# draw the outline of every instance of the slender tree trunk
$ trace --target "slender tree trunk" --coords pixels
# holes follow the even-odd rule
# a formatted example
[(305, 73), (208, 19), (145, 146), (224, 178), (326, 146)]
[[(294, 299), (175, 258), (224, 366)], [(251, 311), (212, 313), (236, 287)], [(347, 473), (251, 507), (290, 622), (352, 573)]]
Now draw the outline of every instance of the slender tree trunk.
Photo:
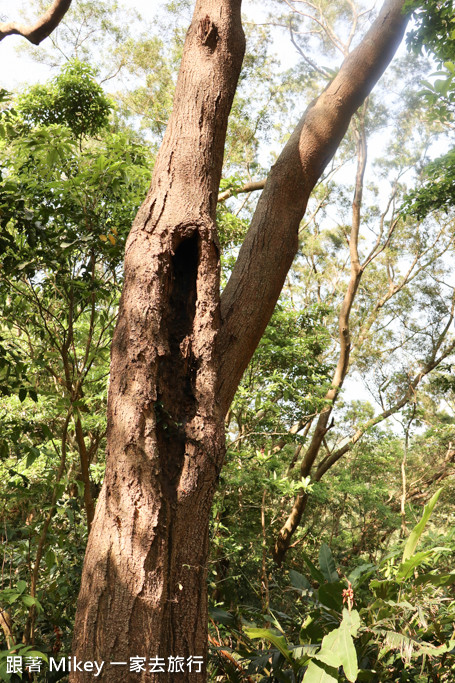
[(406, 515), (407, 489), (408, 489), (406, 472), (408, 451), (409, 449), (409, 436), (412, 422), (415, 416), (416, 408), (416, 404), (414, 401), (412, 413), (405, 427), (405, 435), (403, 455), (401, 463), (401, 467), (402, 489), (400, 501), (401, 528), (400, 537), (405, 538), (407, 534)]
[[(357, 147), (358, 159), (355, 189), (352, 207), (352, 224), (349, 242), (350, 256), (350, 277), (340, 311), (339, 318), (339, 357), (331, 385), (325, 397), (327, 404), (319, 416), (310, 444), (301, 463), (301, 478), (304, 479), (311, 474), (313, 466), (330, 427), (329, 422), (334, 406), (345, 379), (349, 367), (351, 346), (350, 323), (350, 314), (364, 270), (360, 264), (358, 248), (358, 244), (361, 219), (361, 210), (364, 176), (367, 157), (367, 148), (365, 130), (365, 116), (367, 103), (365, 103), (360, 118), (359, 126), (354, 128), (357, 140)], [(307, 504), (307, 495), (303, 489), (296, 495), (291, 512), (279, 532), (274, 547), (274, 558), (277, 564), (281, 564), (290, 545), (292, 537), (299, 525)]]
[(90, 463), (80, 417), (77, 413), (75, 417), (75, 436), (80, 458), (81, 472), (82, 481), (84, 486), (84, 504), (86, 513), (88, 533), (90, 532), (94, 514), (94, 503), (91, 490), (90, 471)]
[[(199, 0), (188, 34), (176, 91), (173, 113), (157, 160), (149, 195), (138, 213), (127, 243), (125, 259), (125, 281), (112, 349), (110, 388), (109, 392), (106, 476), (89, 538), (75, 625), (74, 654), (79, 660), (96, 660), (106, 662), (99, 681), (201, 681), (198, 665), (189, 666), (187, 660), (193, 656), (202, 657), (206, 665), (207, 631), (206, 570), (210, 508), (224, 456), (224, 411), (220, 410), (216, 394), (216, 337), (219, 326), (219, 254), (215, 226), (215, 212), (222, 165), (227, 121), (243, 59), (244, 39), (240, 17), (240, 0)], [(129, 666), (109, 664), (145, 656), (145, 672), (129, 673)], [(148, 661), (155, 656), (165, 659), (165, 672), (152, 671)], [(171, 656), (184, 658), (183, 671), (173, 669), (167, 659)], [(92, 674), (74, 672), (69, 679), (73, 682), (92, 680)]]

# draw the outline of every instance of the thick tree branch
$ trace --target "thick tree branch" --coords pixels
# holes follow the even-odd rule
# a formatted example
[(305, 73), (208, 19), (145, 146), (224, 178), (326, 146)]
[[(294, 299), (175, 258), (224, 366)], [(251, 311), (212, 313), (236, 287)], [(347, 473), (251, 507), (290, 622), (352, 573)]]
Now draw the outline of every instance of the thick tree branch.
[(309, 196), (320, 176), (334, 154), (347, 129), (352, 116), (370, 92), (390, 62), (402, 38), (408, 19), (403, 13), (404, 0), (386, 0), (377, 18), (360, 44), (345, 60), (338, 74), (319, 97), (310, 104), (277, 161), (271, 170), (231, 277), (223, 293), (221, 301), (222, 325), (218, 348), (221, 364), (218, 396), (223, 410), (227, 410), (243, 373), (268, 323), (297, 250), (299, 224), (305, 212)]
[(25, 25), (14, 22), (8, 22), (0, 23), (0, 41), (7, 36), (12, 35), (19, 35), (25, 38), (35, 45), (39, 44), (52, 33), (59, 24), (71, 5), (71, 0), (54, 0), (51, 6), (40, 18), (34, 25)]

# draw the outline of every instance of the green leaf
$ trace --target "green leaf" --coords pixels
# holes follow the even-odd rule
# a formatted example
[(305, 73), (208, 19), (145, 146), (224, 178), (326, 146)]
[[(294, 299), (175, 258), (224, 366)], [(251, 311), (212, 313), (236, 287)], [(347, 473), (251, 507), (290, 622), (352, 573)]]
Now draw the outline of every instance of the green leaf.
[(301, 591), (311, 591), (312, 587), (307, 578), (298, 572), (294, 570), (290, 570), (289, 574), (291, 583), (293, 587)]
[(335, 583), (325, 583), (319, 587), (317, 593), (319, 601), (325, 606), (336, 611), (340, 612), (343, 604), (343, 595), (342, 595), (345, 585), (340, 580)]
[(350, 613), (345, 608), (343, 611), (343, 619), (339, 628), (335, 629), (325, 636), (322, 642), (321, 650), (315, 655), (315, 659), (321, 661), (329, 666), (336, 668), (342, 666), (347, 679), (353, 683), (356, 681), (358, 670), (357, 654), (355, 648), (353, 637), (357, 632), (360, 625), (360, 618), (358, 614), (355, 610)]
[(314, 611), (313, 614), (308, 616), (303, 623), (299, 636), (299, 641), (302, 643), (317, 643), (321, 642), (325, 632), (320, 620), (320, 611)]
[(344, 625), (348, 628), (350, 633), (352, 637), (356, 637), (359, 629), (361, 625), (361, 621), (360, 616), (357, 610), (352, 610), (350, 611), (345, 608), (343, 610), (343, 618), (342, 625)]
[(50, 568), (55, 565), (56, 561), (56, 557), (54, 552), (52, 549), (48, 549), (45, 554), (45, 559), (46, 565)]
[(443, 488), (440, 488), (433, 496), (429, 502), (424, 508), (423, 514), (421, 519), (412, 531), (406, 543), (402, 558), (402, 564), (413, 555), (427, 523), (437, 502)]
[(418, 576), (415, 582), (416, 585), (420, 585), (429, 584), (435, 586), (447, 586), (455, 584), (455, 572), (447, 574), (433, 574), (429, 573)]
[[(337, 683), (339, 679), (338, 678), (336, 669), (327, 666), (323, 667), (322, 663), (318, 665), (312, 661), (309, 665), (303, 679), (303, 683)], [(331, 672), (332, 670), (333, 674)]]
[(398, 580), (407, 579), (411, 574), (414, 569), (424, 563), (427, 558), (431, 556), (432, 552), (431, 550), (427, 551), (416, 553), (411, 557), (404, 562), (401, 563), (398, 568), (396, 574), (396, 579)]
[(410, 558), (404, 562), (399, 565), (396, 576), (397, 580), (403, 579), (407, 579), (412, 573), (413, 569), (425, 563), (428, 558), (436, 553), (440, 553), (442, 551), (450, 551), (450, 549), (442, 547), (435, 547), (428, 551), (423, 551), (415, 554)]
[(20, 594), (24, 592), (25, 591), (27, 587), (27, 583), (25, 581), (21, 580), (17, 583), (16, 589)]
[(244, 628), (245, 633), (252, 639), (261, 639), (269, 641), (271, 643), (281, 652), (288, 662), (292, 662), (292, 654), (287, 645), (285, 638), (282, 636), (278, 635), (270, 629), (252, 628)]
[(4, 682), (5, 683), (9, 683), (11, 680), (11, 674), (7, 674), (7, 664), (6, 660), (1, 662), (0, 663), (0, 680)]
[(357, 567), (349, 574), (347, 578), (349, 582), (355, 586), (358, 586), (370, 577), (376, 571), (376, 566), (370, 563), (366, 563)]
[(27, 607), (30, 607), (36, 605), (38, 601), (37, 600), (37, 599), (29, 595), (24, 595), (20, 597), (22, 601)]
[(38, 657), (47, 663), (48, 663), (48, 656), (44, 653), (40, 651), (36, 650), (28, 650), (27, 652), (27, 656), (30, 657)]
[(8, 596), (6, 596), (8, 604), (13, 604), (20, 596), (20, 594), (18, 593), (9, 593)]
[(24, 401), (27, 395), (27, 389), (23, 387), (22, 386), (19, 390), (19, 399), (22, 403)]
[(312, 562), (308, 556), (304, 553), (302, 553), (303, 558), (309, 569), (311, 577), (320, 584), (322, 584), (325, 582), (325, 578), (321, 571), (320, 572)]
[(319, 553), (319, 564), (322, 572), (327, 581), (330, 583), (338, 582), (339, 578), (333, 558), (331, 551), (327, 544), (323, 543), (321, 546)]
[(37, 448), (31, 447), (27, 455), (26, 464), (26, 468), (29, 468), (39, 456), (40, 452)]
[[(234, 619), (233, 615), (226, 611), (216, 607), (211, 607), (209, 610), (210, 617), (215, 621), (222, 624), (227, 625), (231, 625), (235, 623), (235, 619)], [(46, 560), (47, 562), (47, 555)]]

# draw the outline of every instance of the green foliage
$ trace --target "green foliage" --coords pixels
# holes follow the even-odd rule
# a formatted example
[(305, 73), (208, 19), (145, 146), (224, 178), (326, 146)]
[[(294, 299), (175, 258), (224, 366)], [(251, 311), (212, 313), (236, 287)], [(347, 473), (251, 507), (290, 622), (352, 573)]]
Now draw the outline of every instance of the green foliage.
[[(3, 426), (0, 441), (0, 477), (9, 484), (0, 491), (0, 507), (4, 524), (1, 532), (6, 548), (2, 592), (11, 625), (10, 641), (28, 646), (35, 640), (41, 652), (68, 654), (76, 599), (87, 533), (84, 488), (90, 487), (90, 496), (96, 499), (104, 471), (102, 452), (106, 427), (106, 399), (110, 341), (116, 314), (122, 275), (121, 268), (126, 237), (147, 187), (152, 159), (149, 151), (131, 131), (108, 128), (109, 102), (84, 65), (72, 63), (49, 84), (25, 92), (1, 111), (3, 136), (0, 146), (0, 418)], [(32, 590), (34, 566), (39, 569), (32, 595), (24, 592), (13, 602), (15, 581)], [(88, 472), (83, 472), (81, 451), (85, 451), (89, 461)]]
[(406, 215), (414, 216), (420, 220), (424, 219), (427, 215), (434, 211), (442, 210), (448, 212), (453, 207), (455, 191), (455, 150), (450, 150), (448, 153), (427, 165), (425, 169), (425, 174), (424, 183), (421, 187), (410, 192), (405, 199), (403, 205), (403, 210)]
[[(274, 628), (248, 625), (239, 631), (238, 621), (224, 617), (221, 622), (234, 639), (238, 665), (246, 675), (254, 675), (262, 683), (273, 680), (313, 682), (350, 681), (394, 682), (399, 681), (450, 680), (455, 667), (452, 651), (455, 645), (452, 632), (455, 605), (449, 594), (453, 576), (438, 572), (432, 561), (442, 550), (434, 547), (428, 552), (415, 552), (439, 495), (439, 490), (429, 503), (402, 550), (402, 562), (396, 561), (400, 549), (384, 558), (378, 565), (368, 564), (360, 565), (346, 577), (336, 571), (333, 557), (328, 547), (323, 545), (319, 554), (319, 569), (308, 559), (309, 578), (293, 569), (290, 574), (292, 591), (300, 596), (297, 620), (274, 608), (261, 617), (257, 613), (255, 619), (274, 624)], [(412, 559), (412, 571), (403, 572), (403, 565)], [(429, 562), (433, 564), (432, 572), (422, 574), (422, 570)], [(251, 620), (252, 610), (244, 608), (244, 616)], [(259, 648), (254, 642), (259, 639), (264, 644)], [(222, 659), (217, 657), (218, 666), (222, 666)], [(237, 680), (227, 675), (226, 680)]]
[(111, 101), (107, 98), (100, 86), (93, 79), (93, 71), (89, 66), (78, 61), (74, 60), (65, 65), (59, 75), (46, 85), (36, 85), (19, 97), (16, 104), (17, 112), (24, 122), (32, 128), (40, 124), (47, 126), (54, 124), (64, 126), (70, 130), (76, 137), (95, 135), (107, 126), (109, 114), (112, 107)]
[(327, 307), (315, 305), (303, 311), (294, 310), (289, 302), (277, 305), (271, 320), (260, 342), (236, 396), (231, 413), (236, 416), (237, 426), (241, 434), (242, 424), (247, 423), (251, 431), (268, 431), (283, 432), (304, 415), (310, 415), (323, 404), (323, 399), (331, 368), (323, 358), (323, 353), (330, 340), (323, 322), (328, 312)]
[[(422, 80), (423, 89), (420, 94), (424, 98), (432, 119), (451, 125), (455, 111), (455, 14), (452, 0), (430, 0), (424, 3), (415, 0), (407, 3), (406, 8), (414, 11), (414, 26), (407, 36), (408, 44), (414, 52), (419, 53), (426, 49), (439, 63), (439, 70), (429, 76), (430, 80)], [(404, 204), (405, 213), (423, 220), (430, 212), (442, 209), (447, 211), (453, 206), (455, 167), (454, 149), (426, 166), (423, 186), (409, 193)]]
[[(421, 520), (415, 527), (409, 537), (404, 549), (402, 559), (402, 564), (403, 564), (414, 556), (417, 545), (420, 539), (429, 518), (439, 498), (442, 489), (439, 489), (432, 497), (428, 504), (425, 507)], [(401, 570), (399, 567), (398, 574)]]
[(424, 49), (432, 52), (442, 61), (452, 60), (455, 55), (455, 18), (453, 0), (408, 0), (403, 11), (413, 11), (413, 26), (407, 35), (408, 45), (415, 51), (420, 52)]

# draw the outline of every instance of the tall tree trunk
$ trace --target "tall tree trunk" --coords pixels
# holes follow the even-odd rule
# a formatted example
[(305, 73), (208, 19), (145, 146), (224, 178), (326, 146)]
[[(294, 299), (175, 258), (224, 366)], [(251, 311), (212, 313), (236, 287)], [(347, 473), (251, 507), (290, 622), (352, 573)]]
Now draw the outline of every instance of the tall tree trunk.
[[(157, 160), (149, 194), (139, 212), (127, 242), (125, 258), (125, 280), (112, 350), (108, 414), (108, 437), (106, 474), (88, 543), (75, 625), (74, 654), (78, 659), (105, 661), (101, 681), (181, 681), (202, 680), (196, 664), (190, 672), (186, 659), (194, 655), (206, 659), (207, 636), (206, 570), (210, 508), (224, 456), (224, 412), (220, 409), (215, 391), (217, 378), (216, 337), (219, 326), (219, 252), (214, 223), (228, 117), (244, 54), (244, 38), (240, 16), (240, 0), (199, 0), (187, 37), (176, 91), (173, 113)], [(168, 656), (184, 657), (184, 671), (150, 672), (149, 659), (156, 656), (165, 658), (165, 670), (169, 669)], [(130, 674), (128, 665), (109, 665), (137, 656), (146, 657), (145, 672)], [(92, 681), (92, 673), (73, 672), (70, 681)]]
[[(187, 37), (175, 97), (174, 108), (155, 167), (151, 189), (135, 221), (126, 246), (124, 287), (113, 344), (109, 396), (106, 476), (88, 542), (75, 624), (74, 655), (80, 660), (106, 662), (98, 680), (111, 683), (206, 680), (203, 675), (191, 671), (160, 673), (149, 672), (149, 657), (206, 656), (207, 629), (206, 574), (209, 510), (224, 455), (223, 419), (243, 373), (268, 322), (297, 248), (297, 230), (312, 188), (338, 146), (351, 117), (385, 69), (401, 38), (406, 21), (402, 14), (404, 0), (387, 0), (373, 27), (320, 98), (309, 107), (269, 177), (230, 283), (224, 291), (221, 318), (219, 312), (219, 256), (216, 238), (215, 215), (227, 121), (244, 53), (244, 40), (240, 17), (240, 0), (198, 0)], [(109, 665), (137, 656), (148, 658), (145, 672), (129, 674), (127, 665)], [(70, 683), (92, 681), (92, 673), (72, 672)]]

